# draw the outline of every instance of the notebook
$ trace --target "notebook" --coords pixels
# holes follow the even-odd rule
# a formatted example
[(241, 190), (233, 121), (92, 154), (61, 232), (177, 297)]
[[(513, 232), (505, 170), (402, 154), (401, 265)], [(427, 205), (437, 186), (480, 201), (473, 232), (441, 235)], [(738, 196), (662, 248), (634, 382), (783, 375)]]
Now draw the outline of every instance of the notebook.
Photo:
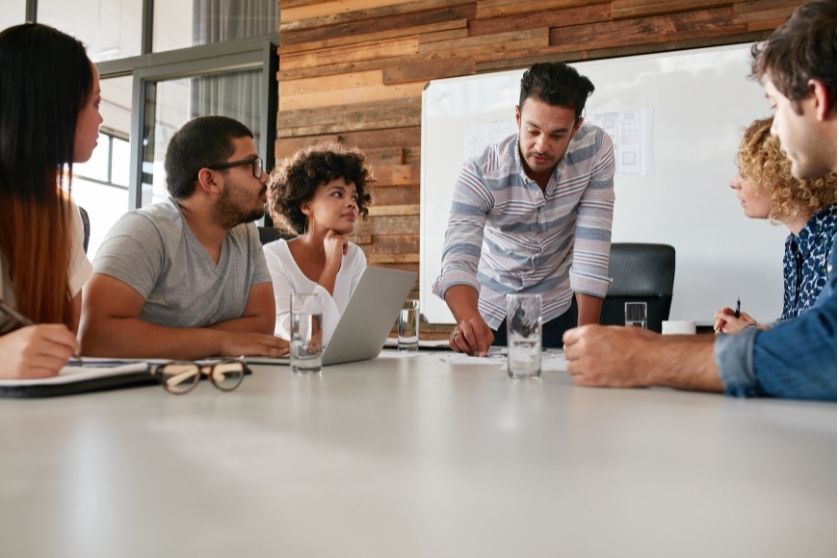
[[(400, 309), (416, 282), (416, 273), (367, 266), (344, 312), (341, 316), (329, 343), (324, 349), (322, 360), (323, 366), (371, 359), (377, 357), (398, 317)], [(289, 364), (289, 358), (246, 357), (247, 363), (262, 364)]]
[(57, 376), (46, 378), (0, 380), (0, 397), (15, 398), (48, 397), (155, 384), (160, 382), (150, 374), (149, 361), (99, 359), (85, 357), (81, 363), (71, 361), (63, 367)]

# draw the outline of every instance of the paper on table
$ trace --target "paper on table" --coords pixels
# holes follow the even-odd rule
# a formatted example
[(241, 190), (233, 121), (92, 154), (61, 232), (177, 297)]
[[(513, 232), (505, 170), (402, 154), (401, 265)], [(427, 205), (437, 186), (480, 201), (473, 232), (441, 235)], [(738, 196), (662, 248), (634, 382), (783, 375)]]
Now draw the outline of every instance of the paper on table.
[[(460, 353), (447, 353), (438, 355), (441, 360), (450, 364), (461, 364), (495, 366), (506, 367), (507, 355), (506, 347), (492, 347), (486, 357), (475, 357)], [(562, 350), (558, 349), (549, 349), (542, 352), (542, 362), (541, 367), (542, 371), (567, 371), (567, 361)]]
[(381, 351), (377, 358), (386, 359), (406, 359), (415, 358), (429, 353), (418, 351), (401, 351), (390, 349), (386, 349)]

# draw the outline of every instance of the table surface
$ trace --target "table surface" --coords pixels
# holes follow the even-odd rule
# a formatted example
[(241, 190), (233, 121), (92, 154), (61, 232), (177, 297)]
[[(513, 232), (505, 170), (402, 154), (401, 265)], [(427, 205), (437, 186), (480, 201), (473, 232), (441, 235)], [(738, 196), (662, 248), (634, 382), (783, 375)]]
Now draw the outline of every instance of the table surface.
[(205, 381), (187, 396), (171, 396), (156, 386), (41, 400), (0, 401), (0, 557), (287, 556), (594, 556), (767, 557), (836, 556), (836, 404), (740, 399), (659, 389), (619, 390), (576, 388), (564, 372), (545, 372), (541, 380), (511, 381), (501, 366), (451, 363), (445, 353), (420, 353), (408, 359), (385, 355), (373, 361), (329, 367), (321, 375), (297, 376), (286, 367), (258, 367), (236, 392), (222, 394)]

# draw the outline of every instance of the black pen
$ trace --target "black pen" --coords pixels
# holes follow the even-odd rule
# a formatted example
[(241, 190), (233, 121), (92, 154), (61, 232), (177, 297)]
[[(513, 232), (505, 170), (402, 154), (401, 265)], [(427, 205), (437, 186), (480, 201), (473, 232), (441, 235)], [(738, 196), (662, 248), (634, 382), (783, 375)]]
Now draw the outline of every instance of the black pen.
[(734, 312), (734, 316), (735, 318), (739, 318), (740, 317), (741, 309), (741, 301), (739, 297), (738, 298), (736, 303), (736, 307)]

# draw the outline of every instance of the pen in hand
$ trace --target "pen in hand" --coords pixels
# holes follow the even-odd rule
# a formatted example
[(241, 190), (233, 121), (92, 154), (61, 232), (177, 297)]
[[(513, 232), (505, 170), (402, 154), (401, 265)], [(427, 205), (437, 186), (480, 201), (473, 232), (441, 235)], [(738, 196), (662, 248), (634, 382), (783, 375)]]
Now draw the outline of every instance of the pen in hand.
[(736, 303), (736, 307), (734, 312), (734, 316), (735, 318), (739, 318), (741, 313), (741, 301), (739, 297), (738, 298)]
[[(36, 325), (33, 321), (19, 312), (8, 304), (2, 299), (0, 299), (0, 311), (1, 311), (10, 317), (22, 327), (26, 327)], [(82, 364), (82, 359), (77, 351), (72, 357)]]

